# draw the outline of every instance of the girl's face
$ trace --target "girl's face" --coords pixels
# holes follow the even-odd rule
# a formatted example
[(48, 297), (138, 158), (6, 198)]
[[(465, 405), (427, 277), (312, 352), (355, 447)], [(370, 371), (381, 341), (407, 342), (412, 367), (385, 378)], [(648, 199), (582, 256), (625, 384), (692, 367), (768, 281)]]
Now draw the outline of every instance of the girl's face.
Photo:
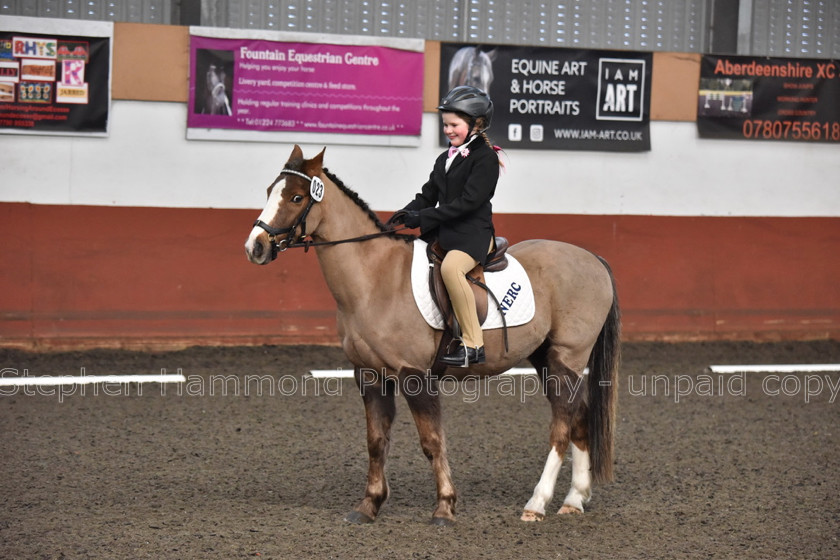
[(443, 129), (444, 133), (449, 140), (451, 145), (455, 147), (459, 147), (464, 144), (470, 132), (469, 127), (469, 123), (462, 119), (458, 114), (450, 112), (444, 112), (442, 115)]

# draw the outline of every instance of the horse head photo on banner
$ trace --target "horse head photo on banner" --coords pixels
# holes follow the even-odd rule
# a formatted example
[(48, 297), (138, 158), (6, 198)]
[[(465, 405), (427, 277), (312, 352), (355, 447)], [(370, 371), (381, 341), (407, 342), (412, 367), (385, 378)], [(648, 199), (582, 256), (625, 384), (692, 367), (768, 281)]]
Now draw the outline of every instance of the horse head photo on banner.
[(195, 73), (196, 77), (195, 108), (195, 113), (214, 115), (232, 116), (232, 97), (234, 73), (233, 68), (233, 51), (206, 49), (197, 49), (196, 54), (196, 64)]
[(496, 57), (496, 49), (485, 52), (480, 45), (460, 48), (452, 58), (449, 67), (449, 90), (460, 85), (465, 85), (475, 87), (487, 93), (494, 78), (493, 63)]

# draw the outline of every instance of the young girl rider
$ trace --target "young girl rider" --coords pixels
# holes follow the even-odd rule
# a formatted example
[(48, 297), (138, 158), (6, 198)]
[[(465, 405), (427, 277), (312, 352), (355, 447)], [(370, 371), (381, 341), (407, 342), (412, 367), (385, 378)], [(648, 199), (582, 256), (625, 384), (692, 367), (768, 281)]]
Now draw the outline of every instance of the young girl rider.
[(493, 103), (485, 92), (470, 86), (457, 86), (448, 93), (437, 108), (441, 115), (444, 133), (449, 140), (451, 146), (438, 157), (428, 180), (413, 200), (394, 216), (393, 221), (414, 228), (419, 227), (424, 237), (435, 236), (446, 253), (441, 266), (441, 274), (462, 332), (461, 345), (453, 352), (441, 358), (449, 365), (466, 367), (470, 364), (485, 362), (483, 335), (477, 316), (474, 297), (466, 274), (478, 264), (485, 264), (487, 254), (494, 249), (494, 232), (491, 201), (499, 178), (500, 161), (485, 132), (490, 127), (493, 111)]

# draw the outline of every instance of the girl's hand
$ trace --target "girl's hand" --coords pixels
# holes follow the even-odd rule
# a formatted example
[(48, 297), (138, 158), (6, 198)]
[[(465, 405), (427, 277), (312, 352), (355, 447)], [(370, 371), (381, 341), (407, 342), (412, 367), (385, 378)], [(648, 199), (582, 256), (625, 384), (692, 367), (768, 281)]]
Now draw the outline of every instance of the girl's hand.
[(420, 217), (420, 211), (411, 210), (406, 212), (403, 221), (406, 227), (411, 228), (415, 228), (420, 227), (421, 222)]

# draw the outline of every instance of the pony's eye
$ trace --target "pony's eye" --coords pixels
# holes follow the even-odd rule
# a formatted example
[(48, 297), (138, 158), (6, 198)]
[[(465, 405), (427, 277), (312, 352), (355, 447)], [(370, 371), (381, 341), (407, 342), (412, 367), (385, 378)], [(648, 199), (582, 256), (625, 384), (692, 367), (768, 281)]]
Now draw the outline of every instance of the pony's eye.
[(298, 203), (302, 202), (303, 198), (303, 196), (301, 195), (296, 195), (292, 197), (291, 202), (294, 203)]

